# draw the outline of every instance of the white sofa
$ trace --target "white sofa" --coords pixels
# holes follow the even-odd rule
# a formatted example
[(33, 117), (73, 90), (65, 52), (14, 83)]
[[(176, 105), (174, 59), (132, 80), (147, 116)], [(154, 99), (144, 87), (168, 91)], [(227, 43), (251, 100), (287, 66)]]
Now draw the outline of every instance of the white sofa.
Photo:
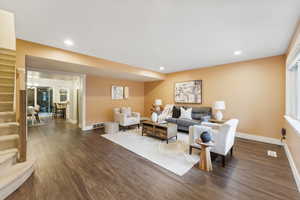
[(130, 107), (123, 107), (121, 108), (114, 108), (114, 121), (118, 123), (124, 131), (129, 126), (137, 125), (139, 128), (140, 122), (140, 113), (136, 112), (132, 112)]
[(211, 128), (212, 138), (215, 144), (215, 146), (211, 148), (211, 152), (222, 156), (223, 166), (225, 166), (225, 159), (229, 151), (230, 151), (232, 156), (232, 151), (235, 139), (236, 130), (238, 125), (239, 121), (238, 119), (232, 119), (227, 121), (223, 124), (221, 124), (206, 122), (201, 123), (201, 125), (195, 125), (190, 127), (189, 130), (189, 135), (190, 155), (191, 153), (193, 148), (201, 149), (199, 144), (195, 143), (195, 139), (200, 137), (200, 133), (206, 128)]

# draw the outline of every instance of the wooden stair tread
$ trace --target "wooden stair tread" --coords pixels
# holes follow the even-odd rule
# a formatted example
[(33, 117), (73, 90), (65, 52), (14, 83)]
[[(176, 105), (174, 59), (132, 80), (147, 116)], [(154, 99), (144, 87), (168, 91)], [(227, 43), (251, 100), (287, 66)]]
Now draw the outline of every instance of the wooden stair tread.
[(13, 101), (0, 101), (0, 104), (13, 104)]
[(11, 149), (0, 150), (0, 156), (12, 153), (18, 153), (18, 149), (16, 148), (9, 148)]
[(8, 153), (5, 154), (1, 155), (0, 156), (0, 165), (10, 159), (16, 156), (17, 152), (12, 152)]
[(19, 135), (15, 134), (10, 134), (12, 135), (6, 135), (0, 136), (0, 142), (4, 141), (15, 140), (19, 138)]
[(14, 61), (17, 59), (15, 57), (10, 55), (0, 54), (0, 60), (6, 60), (10, 61)]
[(7, 127), (15, 126), (19, 126), (19, 123), (17, 122), (7, 122), (3, 123), (0, 123), (0, 128)]
[(12, 64), (10, 64), (1, 62), (1, 60), (15, 61), (15, 57), (14, 59), (11, 59), (1, 58), (1, 54), (0, 57), (0, 65), (2, 66), (11, 67), (15, 67), (15, 64), (10, 63)]
[(0, 72), (7, 72), (14, 73), (16, 71), (14, 70), (10, 70), (4, 69), (0, 69)]
[(6, 112), (0, 112), (0, 116), (5, 115), (15, 115), (16, 113), (12, 111), (8, 111)]
[(14, 165), (0, 173), (0, 199), (4, 199), (7, 197), (18, 188), (32, 175), (35, 161), (29, 160), (28, 161), (20, 163), (18, 163)]
[(14, 95), (14, 93), (12, 92), (0, 92), (0, 95)]
[(16, 52), (15, 51), (2, 48), (0, 48), (0, 55), (5, 55), (9, 56), (16, 57)]
[(0, 76), (0, 79), (7, 79), (14, 80), (14, 77), (6, 76)]
[(0, 84), (0, 88), (1, 86), (4, 87), (14, 87), (14, 84)]

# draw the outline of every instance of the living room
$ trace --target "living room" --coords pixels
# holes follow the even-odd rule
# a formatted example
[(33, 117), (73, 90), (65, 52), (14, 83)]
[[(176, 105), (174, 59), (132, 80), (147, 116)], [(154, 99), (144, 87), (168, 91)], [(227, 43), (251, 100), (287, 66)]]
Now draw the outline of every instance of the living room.
[[(32, 1), (25, 3), (4, 0), (0, 5), (0, 21), (5, 27), (0, 33), (0, 74), (1, 88), (9, 85), (7, 66), (14, 66), (13, 83), (14, 91), (0, 90), (0, 101), (3, 108), (0, 114), (0, 169), (5, 169), (0, 175), (0, 199), (211, 199), (300, 199), (299, 123), (297, 75), (300, 57), (299, 49), (300, 39), (299, 2), (292, 1), (267, 2), (222, 2), (223, 8), (212, 2), (126, 2), (92, 2), (93, 6), (82, 3), (72, 5), (63, 0), (59, 8), (52, 2), (44, 6)], [(78, 106), (82, 107), (80, 127), (67, 121), (55, 120), (43, 127), (29, 127), (27, 132), (26, 98), (27, 76), (35, 61), (34, 69), (50, 71), (56, 75), (70, 73), (82, 78), (82, 102)], [(84, 6), (92, 15), (79, 16), (78, 12)], [(119, 16), (109, 13), (115, 7), (119, 8)], [(7, 106), (7, 95), (13, 95), (8, 102), (14, 102), (14, 106)], [(58, 12), (54, 17), (47, 11)], [(250, 15), (254, 10), (258, 11), (256, 16)], [(265, 8), (272, 8), (270, 13), (265, 12)], [(42, 12), (34, 13), (35, 8)], [(94, 10), (101, 7), (101, 12)], [(69, 6), (74, 9), (65, 9)]]

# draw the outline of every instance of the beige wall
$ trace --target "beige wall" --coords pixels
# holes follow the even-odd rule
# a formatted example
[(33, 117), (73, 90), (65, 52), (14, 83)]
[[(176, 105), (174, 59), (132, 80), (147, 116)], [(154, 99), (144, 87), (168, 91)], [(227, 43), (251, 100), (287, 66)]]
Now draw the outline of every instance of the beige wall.
[[(102, 122), (109, 121), (113, 120), (113, 108), (118, 107), (125, 106), (129, 106), (133, 109), (131, 111), (140, 112), (142, 116), (144, 113), (144, 83), (142, 82), (129, 81), (121, 80), (106, 78), (95, 76), (87, 76), (86, 79), (86, 122), (88, 126), (95, 122)], [(121, 100), (112, 100), (111, 95), (111, 85), (125, 86), (129, 86), (129, 98)]]
[(174, 103), (174, 83), (189, 80), (203, 80), (203, 105), (211, 106), (214, 101), (219, 100), (224, 100), (226, 104), (225, 118), (237, 118), (240, 120), (239, 131), (246, 133), (275, 138), (280, 138), (280, 132), (282, 127), (284, 110), (284, 56), (276, 56), (267, 58), (229, 64), (213, 67), (203, 68), (175, 73), (168, 74), (166, 80), (155, 82), (145, 83), (145, 114), (150, 115), (149, 109), (155, 98), (161, 98), (164, 104), (170, 103)]
[[(84, 55), (72, 52), (39, 44), (17, 39), (16, 44), (16, 56), (16, 64), (17, 68), (25, 69), (25, 58), (27, 55), (32, 56), (60, 61), (68, 63), (79, 64), (85, 66), (89, 66), (101, 69), (105, 69), (114, 70), (120, 73), (124, 72), (136, 75), (141, 75), (145, 76), (159, 79), (163, 79), (166, 75), (160, 73), (131, 66), (111, 61), (99, 58)], [(22, 71), (19, 71), (17, 75), (17, 91), (24, 89), (25, 83), (24, 77)], [(96, 118), (93, 112), (91, 112), (87, 114), (87, 118), (92, 120)], [(88, 86), (96, 87), (96, 86), (100, 89), (101, 85), (90, 85)], [(17, 92), (17, 106), (19, 97)], [(93, 115), (90, 119), (89, 116), (90, 113)], [(106, 118), (111, 118), (107, 111), (108, 117)], [(17, 117), (18, 115), (18, 109), (17, 111)], [(139, 83), (142, 85), (144, 83)]]
[[(300, 173), (300, 135), (296, 133), (296, 132), (290, 125), (287, 121), (285, 121), (284, 126), (286, 128), (287, 132), (287, 138), (286, 142), (294, 160), (294, 161), (299, 173)], [(288, 53), (290, 53), (293, 48), (294, 48), (296, 44), (297, 38), (300, 38), (300, 21), (297, 29), (296, 29), (293, 37), (290, 44)], [(300, 42), (299, 40), (298, 42)]]
[(16, 44), (15, 29), (14, 14), (7, 11), (1, 10), (0, 11), (0, 48), (2, 48), (14, 50), (16, 49)]

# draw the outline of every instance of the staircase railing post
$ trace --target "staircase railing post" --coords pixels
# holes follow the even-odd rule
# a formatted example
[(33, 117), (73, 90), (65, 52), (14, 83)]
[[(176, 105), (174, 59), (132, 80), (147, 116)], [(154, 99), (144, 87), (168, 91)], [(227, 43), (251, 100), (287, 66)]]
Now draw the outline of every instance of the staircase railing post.
[(20, 127), (19, 132), (19, 140), (20, 138), (19, 151), (20, 156), (19, 158), (20, 162), (22, 162), (26, 161), (27, 157), (27, 118), (26, 99), (26, 90), (20, 90), (19, 95), (19, 118), (19, 123)]

